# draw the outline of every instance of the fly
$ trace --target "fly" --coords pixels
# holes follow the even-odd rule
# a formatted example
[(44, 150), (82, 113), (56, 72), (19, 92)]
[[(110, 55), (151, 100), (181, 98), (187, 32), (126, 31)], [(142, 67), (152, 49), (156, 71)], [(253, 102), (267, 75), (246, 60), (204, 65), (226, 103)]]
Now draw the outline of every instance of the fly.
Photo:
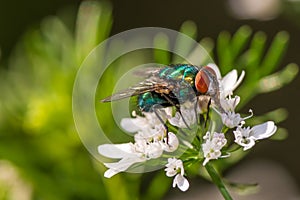
[(204, 95), (209, 97), (208, 108), (212, 99), (215, 106), (220, 112), (225, 112), (220, 104), (219, 85), (215, 71), (209, 66), (198, 67), (194, 65), (186, 64), (177, 64), (175, 65), (169, 65), (159, 68), (160, 67), (146, 69), (138, 74), (148, 76), (145, 80), (127, 89), (116, 93), (101, 100), (103, 102), (109, 102), (133, 96), (137, 96), (137, 107), (143, 112), (154, 112), (161, 122), (164, 124), (167, 132), (167, 127), (157, 112), (158, 107), (167, 107), (174, 106), (180, 114), (180, 105), (188, 101), (192, 101), (196, 98), (197, 103), (198, 101), (199, 97)]

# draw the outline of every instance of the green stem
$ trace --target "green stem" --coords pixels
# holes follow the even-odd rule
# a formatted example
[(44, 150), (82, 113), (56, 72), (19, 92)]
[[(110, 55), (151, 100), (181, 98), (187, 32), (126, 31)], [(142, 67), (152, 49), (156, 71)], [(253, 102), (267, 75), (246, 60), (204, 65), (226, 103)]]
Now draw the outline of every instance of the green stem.
[(225, 185), (217, 171), (215, 170), (211, 163), (207, 163), (205, 166), (206, 169), (212, 180), (217, 186), (219, 189), (225, 200), (232, 200), (232, 198), (226, 188)]

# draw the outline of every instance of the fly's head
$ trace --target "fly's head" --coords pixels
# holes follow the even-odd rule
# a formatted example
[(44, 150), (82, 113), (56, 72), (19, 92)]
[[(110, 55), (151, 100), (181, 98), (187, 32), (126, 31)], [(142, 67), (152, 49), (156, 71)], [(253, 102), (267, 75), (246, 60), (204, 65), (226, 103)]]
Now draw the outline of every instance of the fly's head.
[(215, 105), (220, 112), (224, 112), (224, 111), (220, 103), (220, 95), (219, 84), (216, 73), (215, 72), (212, 68), (208, 66), (205, 66), (200, 69), (195, 78), (195, 87), (199, 93), (210, 96)]

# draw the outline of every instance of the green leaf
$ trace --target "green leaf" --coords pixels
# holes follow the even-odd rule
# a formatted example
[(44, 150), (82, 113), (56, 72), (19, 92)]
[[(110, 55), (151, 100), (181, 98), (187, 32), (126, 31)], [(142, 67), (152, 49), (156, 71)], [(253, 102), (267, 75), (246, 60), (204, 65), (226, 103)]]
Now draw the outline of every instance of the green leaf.
[(260, 93), (265, 93), (274, 91), (279, 89), (285, 85), (291, 82), (297, 75), (299, 71), (299, 68), (297, 64), (292, 63), (292, 64), (287, 65), (284, 69), (271, 75), (265, 77), (260, 80), (257, 88)]
[[(252, 31), (250, 27), (248, 26), (241, 26), (236, 32), (232, 38), (230, 47), (231, 53), (232, 64), (233, 63), (235, 62), (232, 62), (236, 59), (239, 54), (243, 51), (247, 44), (250, 38)], [(236, 68), (235, 66), (234, 68)]]
[(222, 31), (219, 35), (217, 41), (217, 53), (219, 64), (222, 74), (229, 72), (233, 63), (231, 63), (231, 55), (232, 57), (230, 50), (230, 37), (231, 39), (230, 33), (226, 31)]
[[(250, 47), (247, 53), (247, 58), (244, 65), (245, 69), (247, 69), (250, 71), (256, 71), (260, 63), (264, 52), (266, 41), (266, 36), (264, 32), (258, 31), (260, 32), (255, 33), (250, 45)], [(252, 76), (251, 78), (253, 78)]]
[(278, 67), (281, 60), (287, 47), (289, 39), (289, 36), (287, 32), (283, 31), (277, 34), (273, 40), (271, 45), (261, 65), (261, 67), (260, 72), (261, 76), (265, 76), (272, 72)]

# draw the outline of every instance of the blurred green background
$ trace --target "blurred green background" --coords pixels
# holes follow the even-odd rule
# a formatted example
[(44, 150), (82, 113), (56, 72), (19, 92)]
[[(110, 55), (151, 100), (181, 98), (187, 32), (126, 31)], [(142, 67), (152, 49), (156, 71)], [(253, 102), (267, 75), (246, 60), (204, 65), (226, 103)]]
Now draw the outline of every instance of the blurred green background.
[[(232, 6), (239, 4), (235, 1), (195, 1), (180, 2), (168, 1), (120, 1), (114, 0), (105, 2), (95, 9), (87, 10), (79, 9), (81, 1), (62, 0), (58, 1), (42, 1), (30, 0), (26, 1), (0, 1), (0, 63), (1, 67), (0, 86), (0, 199), (117, 199), (140, 199), (162, 198), (169, 191), (170, 181), (166, 178), (160, 178), (160, 172), (154, 173), (157, 178), (150, 184), (149, 174), (145, 176), (124, 174), (109, 180), (103, 178), (104, 167), (92, 159), (82, 144), (76, 132), (72, 116), (72, 104), (71, 100), (73, 83), (78, 68), (85, 57), (94, 46), (109, 36), (129, 29), (146, 26), (163, 27), (182, 31), (182, 24), (189, 19), (188, 27), (196, 28), (195, 32), (187, 30), (192, 35), (197, 31), (195, 36), (198, 41), (205, 37), (211, 37), (205, 42), (210, 46), (211, 41), (216, 41), (218, 47), (213, 49), (217, 63), (225, 66), (240, 63), (252, 63), (246, 59), (228, 59), (220, 41), (226, 41), (226, 37), (238, 30), (247, 38), (253, 33), (269, 47), (277, 33), (284, 30), (290, 34), (288, 43), (285, 31), (278, 35), (280, 42), (273, 49), (274, 54), (278, 51), (278, 62), (273, 60), (274, 68), (283, 69), (287, 65), (291, 67), (285, 73), (291, 73), (281, 84), (289, 83), (297, 71), (290, 63), (300, 63), (300, 21), (300, 1), (271, 1), (274, 6), (259, 13), (249, 13), (242, 16), (239, 11), (243, 10), (243, 5), (239, 5), (238, 10)], [(297, 154), (300, 138), (298, 131), (299, 113), (299, 76), (289, 85), (267, 94), (259, 94), (258, 88), (252, 86), (241, 88), (240, 93), (258, 94), (255, 98), (251, 99), (242, 111), (246, 112), (251, 107), (257, 116), (282, 107), (288, 110), (288, 118), (284, 122), (286, 111), (280, 112), (279, 126), (288, 129), (289, 137), (282, 141), (265, 141), (263, 145), (258, 145), (248, 156), (246, 160), (257, 159), (265, 159), (280, 163), (294, 179), (296, 186), (300, 184), (299, 160)], [(130, 64), (138, 64), (148, 59), (136, 53), (139, 58)], [(99, 105), (101, 110), (99, 118), (112, 117)], [(112, 123), (106, 123), (105, 128), (111, 131), (117, 130)], [(111, 136), (116, 140), (124, 141), (124, 136)], [(165, 181), (165, 187), (154, 186)], [(248, 70), (247, 79), (251, 79), (251, 70)], [(261, 55), (266, 56), (268, 51), (262, 50)], [(113, 85), (107, 89), (106, 95), (110, 93)], [(113, 83), (118, 80), (106, 80), (102, 83), (109, 81)], [(265, 75), (269, 73), (267, 64)], [(115, 65), (121, 65), (122, 60)], [(83, 23), (90, 20), (92, 23)]]

